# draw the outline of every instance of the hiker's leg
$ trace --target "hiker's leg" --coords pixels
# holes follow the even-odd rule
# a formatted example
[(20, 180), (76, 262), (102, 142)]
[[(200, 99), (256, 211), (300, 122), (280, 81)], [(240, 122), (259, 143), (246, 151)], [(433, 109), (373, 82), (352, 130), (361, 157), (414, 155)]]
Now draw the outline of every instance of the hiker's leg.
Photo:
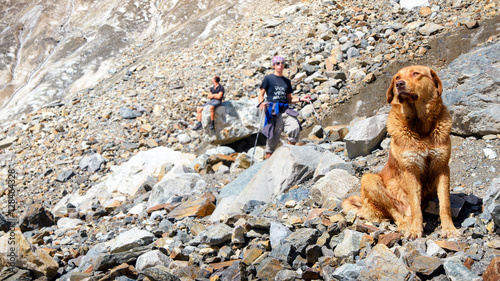
[(203, 107), (202, 106), (198, 106), (197, 109), (197, 121), (200, 122), (201, 122), (202, 116)]
[(266, 151), (266, 159), (269, 158), (276, 148), (278, 146), (280, 138), (281, 133), (283, 130), (284, 123), (283, 122), (283, 117), (281, 113), (280, 115), (276, 117), (275, 126), (273, 132), (273, 136), (271, 139), (267, 139), (266, 144), (265, 153)]
[(299, 140), (300, 129), (300, 125), (298, 119), (287, 114), (288, 113), (283, 113), (284, 130), (288, 137), (288, 144), (295, 145)]
[(211, 105), (208, 105), (208, 106), (210, 110), (210, 116), (212, 121), (214, 121), (215, 117), (215, 107)]

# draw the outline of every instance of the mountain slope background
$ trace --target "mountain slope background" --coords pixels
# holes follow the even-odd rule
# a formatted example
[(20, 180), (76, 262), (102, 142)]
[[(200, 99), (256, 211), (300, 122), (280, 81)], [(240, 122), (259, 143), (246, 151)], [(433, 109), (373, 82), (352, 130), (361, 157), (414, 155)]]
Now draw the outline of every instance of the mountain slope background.
[(21, 113), (28, 113), (50, 102), (73, 94), (83, 89), (92, 88), (99, 82), (108, 79), (130, 63), (123, 55), (140, 50), (145, 52), (160, 48), (171, 51), (210, 37), (225, 30), (244, 16), (249, 11), (249, 1), (135, 1), (84, 1), (69, 0), (65, 1), (0, 1), (0, 101), (2, 108), (0, 116), (4, 121)]

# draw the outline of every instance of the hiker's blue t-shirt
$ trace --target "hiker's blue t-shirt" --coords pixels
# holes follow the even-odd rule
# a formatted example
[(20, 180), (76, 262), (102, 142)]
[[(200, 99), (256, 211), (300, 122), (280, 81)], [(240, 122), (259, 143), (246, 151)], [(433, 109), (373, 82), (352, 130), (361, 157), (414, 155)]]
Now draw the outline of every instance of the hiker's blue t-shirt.
[(212, 99), (210, 100), (215, 100), (222, 101), (224, 94), (224, 88), (223, 86), (219, 84), (220, 85), (216, 87), (214, 86), (210, 88), (210, 92), (213, 94), (219, 94), (217, 93), (222, 92), (223, 94), (221, 98), (222, 99)]
[(267, 96), (266, 101), (276, 103), (287, 103), (287, 94), (291, 94), (293, 92), (291, 83), (289, 79), (284, 77), (277, 76), (273, 74), (265, 76), (262, 83), (260, 88), (265, 89)]

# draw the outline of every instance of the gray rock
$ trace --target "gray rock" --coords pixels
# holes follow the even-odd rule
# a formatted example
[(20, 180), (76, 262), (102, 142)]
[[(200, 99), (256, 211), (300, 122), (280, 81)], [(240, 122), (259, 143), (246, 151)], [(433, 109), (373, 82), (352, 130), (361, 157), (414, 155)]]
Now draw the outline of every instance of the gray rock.
[(209, 130), (208, 125), (210, 121), (210, 111), (208, 107), (205, 107), (202, 112), (202, 123), (207, 133), (208, 140), (215, 145), (232, 143), (238, 140), (243, 139), (259, 131), (259, 111), (256, 106), (258, 104), (256, 99), (249, 100), (245, 99), (237, 100), (226, 101), (216, 108), (215, 113), (215, 130)]
[(347, 53), (348, 57), (348, 59), (350, 59), (360, 56), (360, 52), (359, 49), (355, 48), (356, 47), (352, 47), (348, 49), (346, 53)]
[(291, 244), (297, 251), (299, 253), (303, 254), (307, 246), (311, 244), (314, 244), (321, 233), (316, 229), (307, 228), (303, 228), (297, 230), (288, 236), (285, 240), (287, 242)]
[(154, 185), (147, 203), (147, 207), (148, 209), (154, 206), (162, 204), (168, 203), (171, 198), (175, 196), (181, 196), (194, 194), (195, 192), (200, 191), (206, 186), (206, 182), (202, 179), (200, 175), (196, 173), (170, 173), (163, 177), (161, 181)]
[(294, 185), (299, 184), (311, 178), (321, 156), (321, 153), (310, 147), (284, 145), (276, 150), (273, 154), (270, 159), (266, 160), (257, 174), (256, 173), (232, 203), (227, 201), (227, 205), (218, 206), (210, 218), (213, 221), (217, 221), (229, 212), (234, 212), (241, 209), (244, 204), (251, 200), (263, 201), (267, 203), (275, 199)]
[(290, 243), (286, 242), (278, 245), (272, 248), (270, 255), (268, 256), (276, 259), (289, 264), (293, 262), (294, 257), (297, 256), (296, 250), (295, 249)]
[(274, 281), (291, 281), (300, 280), (302, 276), (302, 275), (295, 271), (289, 270), (280, 270), (276, 275), (274, 279)]
[(150, 280), (155, 281), (181, 281), (181, 279), (170, 273), (168, 268), (164, 266), (160, 265), (156, 265), (158, 266), (147, 268), (141, 272), (140, 273), (148, 277)]
[(98, 153), (95, 153), (82, 159), (79, 164), (80, 169), (90, 171), (88, 172), (93, 173), (99, 170), (102, 164), (106, 162), (105, 158)]
[(440, 25), (432, 23), (427, 23), (419, 29), (419, 33), (423, 35), (428, 36), (433, 34), (443, 29), (444, 29), (444, 27)]
[(92, 266), (100, 255), (106, 252), (109, 247), (109, 243), (100, 243), (91, 247), (89, 250), (81, 260), (79, 265), (78, 268), (79, 271), (84, 271), (90, 266)]
[(79, 226), (84, 224), (84, 222), (82, 220), (78, 219), (74, 219), (63, 217), (64, 218), (60, 218), (57, 222), (57, 227), (60, 229), (73, 229), (79, 227)]
[(362, 267), (355, 264), (346, 263), (337, 268), (331, 276), (335, 278), (339, 281), (354, 281), (358, 280), (358, 277), (362, 268)]
[(122, 118), (127, 119), (134, 119), (138, 117), (142, 116), (142, 113), (138, 111), (128, 108), (120, 108), (119, 112)]
[(243, 172), (234, 180), (222, 188), (218, 196), (217, 197), (217, 201), (225, 197), (239, 195), (240, 193), (255, 175), (262, 167), (264, 165), (265, 161), (254, 164)]
[(94, 263), (94, 270), (99, 271), (106, 271), (114, 267), (124, 263), (134, 264), (139, 256), (143, 255), (151, 251), (151, 247), (146, 246), (144, 247), (137, 247), (127, 251), (116, 253), (103, 253), (99, 255), (96, 259)]
[(482, 47), (460, 56), (443, 70), (438, 74), (443, 83), (443, 102), (449, 109), (453, 119), (452, 132), (461, 135), (481, 135), (496, 134), (500, 133), (500, 91), (498, 85), (500, 81), (500, 68), (497, 63), (500, 59), (500, 43), (497, 43)]
[(240, 225), (237, 225), (233, 230), (231, 237), (231, 243), (236, 244), (242, 244), (246, 242), (244, 235), (246, 231), (244, 227)]
[(359, 186), (359, 179), (353, 176), (344, 170), (336, 169), (329, 172), (323, 177), (314, 184), (311, 189), (311, 198), (316, 202), (322, 204), (331, 199), (340, 199), (345, 198), (348, 193)]
[(281, 244), (292, 232), (288, 227), (278, 222), (271, 222), (270, 230), (269, 235), (271, 246), (273, 248)]
[(491, 184), (486, 193), (483, 199), (484, 210), (480, 217), (482, 219), (486, 221), (493, 220), (497, 226), (500, 226), (500, 178), (496, 178), (492, 180)]
[(65, 182), (72, 178), (76, 174), (71, 170), (65, 170), (61, 172), (57, 175), (57, 176), (56, 180), (60, 182)]
[(428, 0), (400, 0), (399, 3), (402, 6), (400, 7), (406, 9), (410, 10), (416, 7), (428, 6), (430, 5)]
[(18, 137), (14, 137), (16, 136), (12, 137), (7, 137), (1, 140), (0, 143), (0, 149), (2, 149), (6, 148), (10, 146), (16, 141), (18, 140)]
[(427, 249), (426, 248), (426, 253), (430, 256), (434, 256), (440, 258), (442, 258), (446, 257), (447, 254), (445, 250), (438, 246), (434, 241), (430, 240), (429, 239), (426, 243)]
[(153, 242), (154, 236), (153, 234), (145, 230), (141, 230), (140, 228), (136, 227), (122, 233), (115, 238), (113, 243), (110, 247), (110, 253), (116, 253), (126, 251), (141, 246), (148, 245)]
[(349, 174), (354, 175), (354, 169), (351, 163), (345, 161), (339, 156), (329, 151), (325, 151), (322, 156), (314, 173), (313, 178), (314, 180), (318, 180), (321, 177), (325, 175), (330, 171), (336, 169), (342, 169), (348, 172)]
[(344, 237), (341, 243), (334, 249), (334, 253), (335, 257), (344, 258), (355, 255), (359, 252), (360, 248), (360, 244), (361, 240), (364, 235), (363, 233), (347, 229), (344, 232)]
[(379, 145), (386, 134), (387, 130), (386, 128), (387, 114), (379, 115), (369, 118), (365, 119), (354, 124), (350, 129), (348, 134), (344, 139), (349, 158), (354, 158), (360, 156), (365, 156), (369, 154), (372, 150), (379, 146)]
[(195, 239), (203, 244), (212, 245), (216, 246), (217, 245), (221, 245), (227, 242), (231, 241), (232, 233), (232, 228), (225, 224), (221, 223), (216, 225), (208, 227), (206, 230), (201, 232)]
[[(450, 197), (450, 203), (451, 211), (453, 218), (457, 218), (463, 206), (464, 206), (465, 200), (461, 197), (455, 194), (451, 194)], [(430, 200), (428, 205), (424, 211), (426, 213), (434, 215), (439, 215), (439, 201), (437, 197), (434, 198)]]
[(377, 244), (368, 255), (364, 263), (364, 267), (361, 269), (358, 280), (387, 280), (385, 281), (394, 280), (417, 280), (414, 278), (410, 278), (412, 274), (406, 265), (386, 246), (382, 244)]
[(137, 260), (135, 265), (136, 269), (140, 272), (147, 268), (156, 266), (157, 265), (162, 265), (166, 267), (170, 266), (169, 265), (173, 260), (159, 250), (154, 250), (143, 254), (139, 256)]
[(478, 276), (477, 276), (474, 272), (470, 270), (461, 263), (459, 263), (452, 261), (445, 261), (444, 264), (444, 268), (447, 276), (450, 281), (480, 281), (484, 279)]
[(251, 213), (256, 209), (266, 204), (266, 202), (255, 200), (251, 200), (247, 202), (246, 202), (241, 210), (245, 213)]
[[(0, 231), (8, 232), (10, 228), (10, 223), (2, 213), (0, 213)], [(22, 228), (21, 231), (23, 231)]]

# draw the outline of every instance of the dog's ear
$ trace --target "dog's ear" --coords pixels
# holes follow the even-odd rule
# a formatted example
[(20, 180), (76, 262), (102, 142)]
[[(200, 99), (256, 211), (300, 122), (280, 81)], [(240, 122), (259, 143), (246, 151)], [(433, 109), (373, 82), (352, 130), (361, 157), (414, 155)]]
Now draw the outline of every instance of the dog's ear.
[(441, 81), (436, 72), (432, 69), (430, 70), (432, 79), (434, 81), (435, 85), (438, 90), (438, 94), (440, 97), (443, 91), (443, 86)]
[(390, 104), (392, 101), (394, 97), (394, 93), (393, 91), (395, 84), (395, 76), (393, 76), (390, 87), (388, 89), (386, 95), (387, 102)]

